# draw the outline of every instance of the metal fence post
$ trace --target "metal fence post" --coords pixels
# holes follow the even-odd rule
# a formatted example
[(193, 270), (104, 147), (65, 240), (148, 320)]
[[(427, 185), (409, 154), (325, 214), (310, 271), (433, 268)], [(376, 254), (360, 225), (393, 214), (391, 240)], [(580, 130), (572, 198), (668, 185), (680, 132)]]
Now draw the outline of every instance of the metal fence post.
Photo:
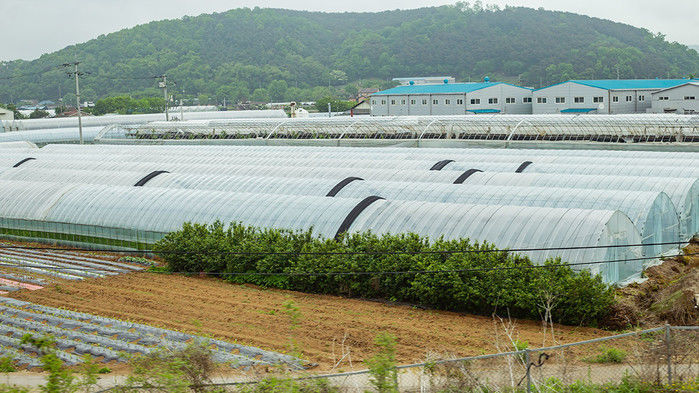
[(668, 385), (672, 385), (672, 375), (671, 342), (671, 332), (670, 325), (666, 323), (665, 328), (666, 354), (667, 364), (667, 375)]
[(531, 360), (530, 351), (529, 349), (525, 349), (525, 356), (526, 378), (526, 389), (527, 393), (531, 393), (531, 377), (530, 366)]

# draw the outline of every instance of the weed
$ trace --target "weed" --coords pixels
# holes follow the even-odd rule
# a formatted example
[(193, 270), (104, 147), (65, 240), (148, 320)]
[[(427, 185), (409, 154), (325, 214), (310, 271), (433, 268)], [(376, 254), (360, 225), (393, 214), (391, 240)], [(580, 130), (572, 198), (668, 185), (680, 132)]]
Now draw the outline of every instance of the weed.
[(14, 372), (17, 370), (14, 366), (12, 358), (8, 356), (6, 356), (0, 358), (0, 372), (5, 373)]
[(627, 353), (623, 350), (612, 347), (600, 346), (601, 353), (595, 356), (582, 359), (586, 362), (591, 363), (621, 363), (627, 358)]
[(369, 370), (371, 383), (376, 389), (378, 393), (398, 393), (398, 382), (396, 364), (396, 337), (387, 333), (381, 333), (375, 339), (375, 344), (378, 348), (378, 352), (365, 362)]

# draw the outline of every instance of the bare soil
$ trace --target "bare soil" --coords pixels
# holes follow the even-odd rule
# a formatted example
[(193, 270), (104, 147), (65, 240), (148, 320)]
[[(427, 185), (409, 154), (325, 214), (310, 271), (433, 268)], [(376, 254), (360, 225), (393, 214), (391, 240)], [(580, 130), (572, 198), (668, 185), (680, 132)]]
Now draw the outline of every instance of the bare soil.
[[(191, 333), (208, 336), (280, 352), (301, 351), (304, 358), (319, 365), (318, 370), (329, 370), (342, 356), (342, 341), (356, 368), (375, 351), (373, 340), (379, 332), (393, 333), (397, 338), (397, 363), (404, 364), (424, 360), (428, 353), (468, 356), (497, 352), (494, 342), (495, 326), (493, 319), (488, 317), (414, 308), (410, 306), (262, 288), (246, 285), (235, 285), (214, 278), (144, 273), (131, 273), (113, 277), (50, 285), (41, 290), (16, 292), (10, 295), (15, 298), (53, 307), (59, 307)], [(517, 338), (533, 347), (552, 344), (550, 336), (546, 340), (539, 321), (517, 320)], [(607, 331), (582, 327), (556, 326), (556, 340), (561, 343), (574, 342), (613, 334)], [(301, 314), (299, 324), (295, 326), (283, 305), (292, 300)], [(345, 359), (338, 368), (350, 369), (349, 361)]]

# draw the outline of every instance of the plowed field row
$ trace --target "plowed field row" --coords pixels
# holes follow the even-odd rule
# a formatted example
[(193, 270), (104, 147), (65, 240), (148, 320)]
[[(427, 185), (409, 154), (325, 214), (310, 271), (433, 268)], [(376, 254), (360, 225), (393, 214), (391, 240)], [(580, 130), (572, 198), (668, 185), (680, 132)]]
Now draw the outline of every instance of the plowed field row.
[[(390, 332), (398, 338), (398, 362), (406, 363), (424, 360), (427, 352), (463, 356), (496, 352), (494, 342), (495, 330), (493, 320), (487, 317), (420, 309), (406, 306), (321, 295), (311, 295), (288, 291), (264, 289), (251, 286), (230, 284), (217, 279), (136, 272), (105, 278), (98, 278), (50, 286), (38, 291), (19, 291), (9, 295), (15, 298), (49, 306), (58, 307), (190, 333), (207, 335), (216, 338), (280, 352), (289, 351), (293, 340), (305, 359), (319, 364), (321, 369), (328, 369), (341, 356), (343, 339), (355, 366), (373, 353), (373, 339), (380, 332)], [(609, 332), (590, 328), (558, 326), (556, 333), (558, 342), (571, 342), (609, 335)], [(516, 321), (519, 340), (528, 341), (532, 347), (542, 345), (544, 341), (541, 324), (535, 321)], [(301, 316), (299, 325), (294, 327), (283, 305), (290, 300), (298, 306)], [(341, 367), (349, 367), (348, 362), (343, 362)], [(550, 336), (545, 344), (552, 344)]]

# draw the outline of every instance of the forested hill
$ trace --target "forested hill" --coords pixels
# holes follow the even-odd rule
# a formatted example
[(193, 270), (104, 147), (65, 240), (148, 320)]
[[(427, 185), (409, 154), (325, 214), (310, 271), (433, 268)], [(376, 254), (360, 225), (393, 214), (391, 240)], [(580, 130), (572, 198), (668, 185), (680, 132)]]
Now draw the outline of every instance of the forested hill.
[(393, 77), (428, 75), (452, 75), (461, 80), (479, 80), (486, 74), (494, 80), (506, 80), (532, 86), (540, 86), (571, 78), (617, 78), (682, 77), (699, 72), (699, 56), (696, 51), (639, 28), (576, 14), (523, 8), (486, 9), (458, 4), (450, 6), (369, 13), (327, 13), (269, 9), (237, 9), (221, 13), (154, 22), (110, 34), (42, 56), (37, 60), (0, 63), (0, 100), (5, 102), (28, 98), (50, 99), (73, 91), (72, 82), (56, 64), (81, 60), (81, 70), (92, 73), (81, 79), (82, 96), (91, 100), (122, 93), (138, 96), (157, 92), (152, 76), (164, 74), (177, 83), (175, 91), (191, 97), (199, 95), (212, 99), (272, 101), (314, 99), (329, 93), (344, 94), (362, 86), (386, 84)]

